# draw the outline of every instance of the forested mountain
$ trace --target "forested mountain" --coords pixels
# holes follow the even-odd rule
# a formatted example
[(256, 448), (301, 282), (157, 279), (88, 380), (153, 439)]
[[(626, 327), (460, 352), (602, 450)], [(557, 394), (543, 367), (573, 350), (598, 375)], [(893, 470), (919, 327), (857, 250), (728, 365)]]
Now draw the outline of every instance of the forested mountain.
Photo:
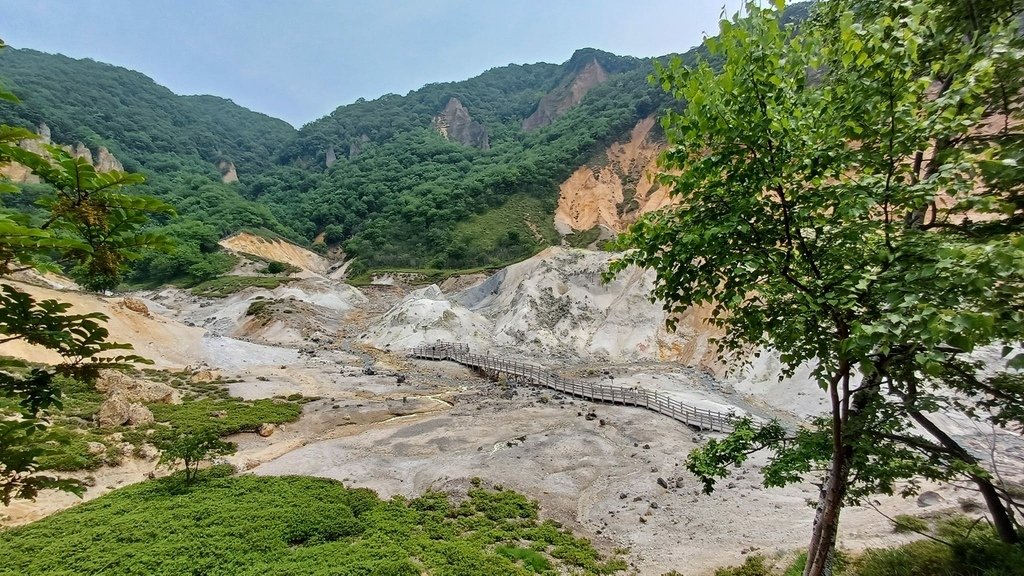
[(82, 142), (91, 147), (106, 146), (130, 169), (144, 168), (154, 155), (169, 154), (214, 164), (221, 159), (233, 162), (241, 173), (252, 173), (273, 163), (279, 146), (294, 135), (295, 129), (284, 121), (251, 111), (224, 99), (212, 96), (179, 96), (140, 73), (87, 59), (76, 59), (29, 50), (10, 48), (0, 52), (0, 73), (9, 87), (22, 101), (21, 105), (0, 104), (0, 122), (34, 128), (43, 122), (49, 127), (54, 141), (66, 143)]
[[(179, 96), (140, 73), (107, 64), (29, 50), (8, 48), (0, 51), (0, 79), (22, 102), (0, 101), (0, 123), (37, 130), (44, 124), (55, 144), (74, 146), (80, 143), (91, 149), (107, 148), (126, 170), (145, 174), (148, 180), (138, 191), (159, 196), (174, 205), (180, 216), (166, 231), (180, 244), (174, 254), (152, 255), (138, 264), (137, 280), (200, 279), (218, 275), (231, 264), (217, 250), (216, 238), (244, 228), (265, 229), (302, 241), (300, 236), (281, 224), (266, 207), (241, 196), (236, 185), (224, 184), (217, 164), (222, 161), (246, 178), (274, 166), (278, 148), (295, 134), (295, 129), (286, 122), (245, 109), (228, 100), (211, 96)], [(29, 189), (21, 201), (31, 200), (34, 196)]]
[[(587, 48), (577, 51), (565, 64), (516, 64), (494, 68), (466, 81), (431, 84), (402, 96), (392, 94), (349, 104), (297, 130), (286, 123), (212, 96), (178, 96), (140, 73), (107, 64), (22, 49), (0, 51), (0, 79), (23, 100), (20, 104), (0, 103), (0, 122), (35, 129), (45, 122), (55, 143), (108, 148), (128, 170), (144, 172), (149, 180), (142, 190), (170, 201), (183, 217), (166, 229), (183, 244), (173, 256), (154, 256), (141, 263), (136, 278), (154, 280), (212, 276), (228, 264), (215, 253), (217, 238), (244, 228), (263, 228), (297, 241), (340, 246), (358, 261), (356, 268), (407, 267), (457, 268), (497, 264), (531, 254), (559, 239), (551, 223), (559, 184), (580, 166), (602, 162), (602, 151), (611, 143), (623, 140), (639, 120), (657, 113), (673, 102), (659, 87), (648, 84), (651, 62)], [(795, 17), (803, 17), (807, 5), (790, 7)], [(694, 61), (698, 50), (690, 50), (683, 59)]]
[[(650, 62), (584, 48), (563, 64), (506, 65), (462, 82), (429, 85), (404, 97), (390, 95), (341, 107), (328, 116), (304, 127), (282, 151), (283, 167), (251, 182), (245, 189), (309, 239), (324, 231), (328, 241), (344, 241), (345, 250), (372, 267), (463, 267), (490, 264), (525, 256), (558, 239), (550, 223), (559, 183), (606, 146), (626, 134), (638, 120), (657, 111), (670, 100), (647, 82)], [(488, 132), (488, 149), (446, 138), (435, 120), (454, 98)], [(297, 168), (325, 172), (319, 182), (306, 179), (301, 187), (292, 184)], [(549, 123), (525, 121), (546, 105)]]

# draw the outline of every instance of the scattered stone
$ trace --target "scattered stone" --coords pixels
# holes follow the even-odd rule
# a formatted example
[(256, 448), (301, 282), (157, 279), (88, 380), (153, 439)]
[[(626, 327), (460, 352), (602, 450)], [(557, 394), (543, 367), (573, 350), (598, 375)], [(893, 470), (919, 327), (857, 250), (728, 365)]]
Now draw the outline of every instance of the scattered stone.
[(221, 410), (217, 410), (219, 411), (214, 411), (209, 413), (210, 417), (215, 418), (225, 418), (227, 415), (227, 411)]
[[(194, 373), (191, 377), (191, 381), (196, 383), (203, 382), (208, 382), (213, 381), (219, 379), (219, 375), (217, 372), (210, 370), (201, 370)], [(286, 368), (286, 366), (281, 366), (282, 369)]]
[(973, 499), (969, 498), (959, 498), (958, 501), (961, 510), (965, 512), (974, 512), (982, 509), (982, 507), (979, 502)]
[(150, 461), (155, 460), (160, 456), (160, 451), (154, 446), (150, 444), (146, 443), (140, 447), (139, 452), (140, 457)]
[(98, 455), (103, 453), (106, 451), (106, 447), (103, 443), (97, 442), (87, 442), (87, 450), (88, 454), (93, 455)]
[(96, 381), (96, 389), (100, 392), (106, 393), (108, 397), (119, 395), (129, 402), (177, 404), (181, 402), (180, 392), (167, 384), (134, 378), (124, 373), (113, 370), (103, 370)]
[(643, 449), (648, 450), (651, 448), (649, 444), (644, 444), (643, 447)]
[(647, 519), (643, 516), (640, 516), (639, 519), (641, 523), (647, 523)]
[(650, 508), (655, 509), (661, 508), (660, 507), (660, 505), (656, 502), (651, 502), (650, 504)]
[(150, 423), (154, 421), (153, 413), (142, 404), (129, 401), (123, 394), (116, 394), (103, 401), (97, 414), (98, 423), (101, 427), (132, 426)]
[(401, 384), (402, 384), (406, 382), (406, 376), (404, 375), (398, 375), (396, 378), (396, 383)]
[(919, 507), (928, 507), (940, 504), (944, 501), (944, 497), (933, 491), (927, 491), (920, 494), (917, 499), (917, 503)]
[(629, 496), (625, 493), (620, 493), (619, 495), (619, 499), (621, 500), (624, 499), (625, 499)]
[(658, 476), (657, 481), (658, 485), (665, 489), (668, 489), (668, 485), (667, 481), (663, 478)]
[(262, 423), (257, 430), (258, 435), (262, 437), (267, 437), (271, 436), (274, 432), (274, 425), (269, 423)]
[(148, 317), (151, 315), (149, 309), (143, 301), (132, 297), (124, 297), (121, 303), (124, 308)]
[(371, 376), (376, 375), (376, 371), (371, 367), (364, 367), (362, 371), (363, 375)]
[(588, 421), (592, 421), (598, 418), (595, 412), (591, 411), (586, 414), (585, 419)]

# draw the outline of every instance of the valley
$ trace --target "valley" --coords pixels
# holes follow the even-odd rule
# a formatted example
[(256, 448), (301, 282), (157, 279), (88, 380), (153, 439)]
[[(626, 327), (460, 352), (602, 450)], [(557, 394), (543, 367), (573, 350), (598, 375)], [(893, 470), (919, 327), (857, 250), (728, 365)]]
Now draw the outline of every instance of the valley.
[[(262, 78), (298, 40), (331, 38), (255, 94), (319, 106), (300, 127), (217, 96), (177, 92), (141, 72), (95, 60), (0, 44), (0, 576), (110, 574), (405, 576), (1024, 576), (1024, 73), (1023, 0), (820, 0), (793, 4), (748, 2), (681, 46), (685, 21), (615, 31), (617, 40), (674, 41), (646, 59), (568, 43), (571, 33), (589, 33), (613, 7), (571, 14), (555, 62), (516, 60), (501, 37), (556, 18), (559, 9), (495, 3), (476, 9), (369, 9), (358, 19), (346, 3), (298, 3), (257, 47), (243, 22), (268, 7), (246, 6), (215, 31), (222, 46), (193, 55), (179, 73), (221, 61), (215, 80)], [(357, 63), (370, 75), (428, 77), (407, 93), (343, 97), (324, 78)], [(176, 58), (208, 40), (202, 23), (188, 39), (160, 56)], [(287, 32), (284, 20), (322, 10), (334, 16)], [(161, 26), (209, 13), (170, 5)], [(95, 33), (96, 11), (82, 11), (73, 32)], [(625, 22), (645, 11), (638, 3), (615, 19)], [(515, 9), (531, 12), (523, 21), (496, 16)], [(489, 64), (463, 75), (470, 56)], [(0, 15), (36, 9), (13, 2)], [(472, 53), (447, 50), (466, 40)], [(114, 44), (139, 38), (109, 33)]]
[[(249, 287), (223, 297), (200, 297), (187, 290), (167, 288), (130, 294), (148, 310), (139, 313), (119, 305), (126, 297), (106, 298), (36, 287), (24, 288), (72, 301), (79, 309), (107, 311), (113, 340), (130, 342), (162, 370), (192, 379), (222, 381), (227, 394), (244, 400), (305, 397), (298, 420), (273, 426), (270, 434), (247, 432), (225, 437), (239, 448), (224, 460), (243, 474), (267, 476), (300, 474), (341, 480), (346, 486), (371, 488), (383, 498), (417, 496), (432, 490), (463, 498), (474, 480), (515, 490), (539, 501), (541, 514), (592, 540), (602, 551), (625, 550), (622, 556), (638, 574), (660, 574), (682, 567), (699, 575), (740, 560), (739, 550), (784, 557), (800, 547), (809, 528), (816, 489), (807, 483), (773, 490), (761, 487), (761, 457), (751, 459), (714, 496), (701, 495), (699, 481), (682, 466), (686, 453), (709, 435), (647, 410), (581, 401), (540, 388), (490, 380), (454, 363), (410, 359), (408, 348), (437, 340), (461, 339), (474, 349), (531, 361), (584, 381), (644, 387), (704, 409), (731, 410), (800, 425), (805, 416), (821, 411), (822, 394), (809, 382), (795, 392), (793, 379), (787, 382), (788, 396), (771, 394), (782, 387), (768, 364), (744, 375), (725, 375), (707, 351), (706, 333), (665, 333), (659, 307), (643, 298), (649, 281), (642, 272), (605, 286), (598, 277), (610, 254), (576, 249), (553, 249), (464, 287), (451, 280), (452, 292), (395, 281), (355, 288), (322, 274), (331, 267), (294, 246), (242, 240), (226, 243), (268, 258), (287, 253), (293, 263), (312, 262), (275, 289)], [(846, 512), (840, 544), (849, 551), (910, 541), (894, 532), (874, 508), (889, 514), (940, 514), (975, 505), (975, 493), (949, 485), (934, 485), (926, 509), (912, 499), (884, 497)], [(148, 456), (72, 475), (91, 478), (86, 500), (170, 471)], [(19, 526), (80, 502), (74, 495), (46, 492), (35, 502), (19, 501), (4, 510), (3, 524)], [(1012, 444), (1005, 453), (1013, 459), (1024, 455), (1024, 445)], [(6, 343), (0, 353), (14, 353)]]

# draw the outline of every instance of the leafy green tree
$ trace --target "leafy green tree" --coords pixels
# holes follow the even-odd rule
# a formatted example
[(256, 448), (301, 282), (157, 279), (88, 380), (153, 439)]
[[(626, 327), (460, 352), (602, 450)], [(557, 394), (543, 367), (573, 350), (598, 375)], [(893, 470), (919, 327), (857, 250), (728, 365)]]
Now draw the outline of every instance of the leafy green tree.
[(156, 445), (162, 452), (159, 463), (173, 468), (180, 461), (184, 467), (184, 484), (189, 484), (193, 481), (198, 473), (199, 465), (204, 461), (217, 456), (235, 453), (235, 445), (221, 440), (217, 431), (211, 428), (191, 429), (172, 429), (157, 440)]
[[(1020, 135), (1012, 116), (1019, 114), (1021, 39), (1018, 29), (1019, 2), (995, 2), (971, 18), (960, 18), (962, 4), (951, 0), (851, 2), (819, 2), (819, 19), (798, 31), (783, 24), (781, 2), (767, 10), (748, 3), (745, 16), (722, 22), (720, 36), (704, 44), (723, 64), (717, 73), (707, 61), (690, 68), (677, 61), (656, 68), (655, 80), (687, 104), (682, 112), (670, 112), (662, 122), (670, 145), (662, 164), (680, 174), (663, 176), (679, 205), (640, 220), (624, 238), (624, 245), (634, 248), (612, 267), (614, 273), (633, 263), (658, 272), (654, 293), (674, 313), (696, 304), (711, 306), (711, 323), (723, 329), (720, 354), (740, 356), (761, 345), (778, 351), (788, 376), (802, 363), (815, 362), (813, 376), (830, 400), (830, 412), (811, 427), (790, 433), (776, 423), (760, 427), (742, 421), (728, 438), (710, 441), (688, 457), (687, 467), (704, 480), (706, 490), (754, 451), (766, 448), (773, 454), (764, 471), (766, 485), (778, 486), (823, 473), (805, 575), (831, 574), (841, 508), (872, 493), (894, 493), (900, 480), (910, 480), (903, 493), (913, 493), (916, 477), (990, 479), (978, 462), (915, 430), (926, 413), (957, 409), (985, 419), (978, 407), (986, 402), (997, 410), (1020, 400), (1020, 389), (987, 385), (967, 354), (986, 344), (1019, 343), (1024, 332), (1024, 245), (1019, 173), (1005, 174), (1020, 158)], [(994, 130), (986, 130), (986, 120), (1003, 113), (1008, 118)], [(975, 398), (962, 402), (953, 391)]]
[[(84, 284), (98, 288), (115, 285), (127, 260), (135, 257), (139, 248), (164, 245), (161, 236), (139, 232), (149, 213), (170, 213), (170, 207), (154, 199), (122, 193), (121, 188), (140, 181), (139, 177), (121, 172), (98, 173), (84, 160), (71, 158), (58, 149), (49, 148), (50, 158), (21, 149), (18, 143), (35, 135), (23, 129), (0, 125), (0, 166), (16, 161), (33, 170), (53, 192), (39, 200), (47, 210), (44, 221), (37, 221), (24, 211), (0, 209), (0, 281), (21, 270), (57, 270), (57, 264), (73, 267)], [(103, 354), (128, 349), (132, 346), (108, 341), (109, 334), (102, 324), (107, 318), (100, 313), (69, 314), (70, 304), (50, 299), (40, 300), (4, 281), (0, 286), (0, 343), (20, 341), (56, 352), (63, 360), (53, 367), (32, 367), (16, 359), (0, 358), (0, 395), (18, 400), (19, 412), (0, 417), (0, 500), (6, 504), (15, 498), (32, 498), (43, 488), (54, 488), (81, 493), (80, 483), (40, 474), (38, 460), (45, 453), (48, 436), (42, 413), (49, 407), (60, 407), (60, 393), (55, 384), (57, 374), (92, 380), (101, 368), (120, 368), (147, 360), (131, 354)], [(0, 179), (0, 194), (17, 194), (20, 188)], [(17, 102), (16, 96), (0, 88), (0, 99)]]

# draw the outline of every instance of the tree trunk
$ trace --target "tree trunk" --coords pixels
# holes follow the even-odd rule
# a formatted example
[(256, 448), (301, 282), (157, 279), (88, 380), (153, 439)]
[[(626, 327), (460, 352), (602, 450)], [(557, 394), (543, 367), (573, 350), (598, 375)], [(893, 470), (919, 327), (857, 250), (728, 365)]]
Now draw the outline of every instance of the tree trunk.
[[(996, 531), (1001, 541), (1011, 544), (1020, 544), (1020, 537), (1016, 531), (1005, 504), (998, 494), (990, 479), (984, 476), (971, 474), (970, 478), (978, 487), (984, 499)], [(927, 431), (944, 447), (958, 458), (967, 463), (978, 465), (979, 461), (957, 442), (923, 414), (915, 409), (908, 412), (914, 420)], [(916, 389), (911, 388), (911, 394), (916, 393)]]
[(988, 478), (977, 476), (972, 476), (972, 480), (977, 484), (991, 516), (996, 531), (1001, 541), (1011, 544), (1020, 544), (1021, 540), (1014, 526), (1004, 502), (999, 496), (994, 486)]
[(804, 576), (832, 576), (838, 525), (849, 474), (852, 449), (844, 446), (844, 449), (834, 452), (828, 477), (821, 488), (804, 572)]

